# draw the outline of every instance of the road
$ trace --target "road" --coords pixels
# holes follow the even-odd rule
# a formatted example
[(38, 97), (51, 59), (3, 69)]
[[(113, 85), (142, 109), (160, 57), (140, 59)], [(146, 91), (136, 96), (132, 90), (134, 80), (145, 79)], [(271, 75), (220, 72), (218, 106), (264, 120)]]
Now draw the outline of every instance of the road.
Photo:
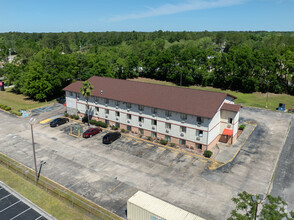
[(294, 118), (293, 116), (291, 127), (289, 131), (289, 134), (287, 138), (279, 160), (278, 165), (276, 169), (271, 195), (277, 197), (277, 196), (281, 196), (288, 204), (288, 211), (294, 211)]

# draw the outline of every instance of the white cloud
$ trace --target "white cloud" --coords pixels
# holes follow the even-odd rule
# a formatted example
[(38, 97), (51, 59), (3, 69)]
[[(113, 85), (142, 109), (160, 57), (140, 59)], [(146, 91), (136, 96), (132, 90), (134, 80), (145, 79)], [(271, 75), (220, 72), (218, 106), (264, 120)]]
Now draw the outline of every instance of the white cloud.
[(126, 20), (143, 18), (150, 17), (165, 15), (174, 14), (183, 12), (188, 11), (205, 9), (222, 7), (226, 7), (241, 4), (246, 0), (189, 0), (184, 3), (176, 4), (165, 4), (157, 8), (153, 8), (149, 7), (148, 6), (149, 10), (144, 12), (125, 15), (117, 16), (111, 18), (110, 21), (121, 21)]

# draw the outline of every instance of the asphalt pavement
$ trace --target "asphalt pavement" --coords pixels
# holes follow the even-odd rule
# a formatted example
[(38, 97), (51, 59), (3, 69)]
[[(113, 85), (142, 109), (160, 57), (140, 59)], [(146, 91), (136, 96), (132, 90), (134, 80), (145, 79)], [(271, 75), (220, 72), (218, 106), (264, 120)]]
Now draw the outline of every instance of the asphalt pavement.
[(292, 122), (287, 139), (286, 140), (284, 147), (281, 153), (280, 157), (275, 173), (271, 195), (277, 197), (277, 196), (281, 196), (288, 204), (288, 211), (294, 211), (294, 117), (292, 117)]

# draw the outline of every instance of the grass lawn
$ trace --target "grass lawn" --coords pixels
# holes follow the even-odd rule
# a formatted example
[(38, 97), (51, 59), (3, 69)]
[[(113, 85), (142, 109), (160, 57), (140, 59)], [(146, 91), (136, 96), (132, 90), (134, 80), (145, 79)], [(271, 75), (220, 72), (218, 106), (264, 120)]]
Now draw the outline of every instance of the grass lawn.
[(0, 180), (31, 201), (47, 212), (53, 216), (58, 219), (91, 219), (85, 215), (77, 210), (71, 207), (59, 200), (55, 197), (47, 193), (43, 190), (31, 183), (16, 174), (4, 167), (0, 165)]
[[(237, 92), (229, 90), (223, 90), (216, 88), (208, 87), (194, 86), (190, 86), (189, 88), (205, 90), (210, 91), (222, 92), (230, 94), (237, 97), (235, 101), (236, 104), (241, 104), (245, 106), (255, 107), (262, 108), (266, 108), (266, 100), (267, 94), (258, 92), (254, 93), (245, 93)], [(289, 95), (285, 94), (278, 94), (268, 93), (268, 101), (267, 108), (275, 111), (279, 104), (280, 103), (285, 103), (287, 108), (287, 109), (292, 108), (294, 107), (294, 96)], [(174, 83), (145, 78), (140, 78), (140, 77), (136, 79), (132, 79), (133, 81), (137, 81), (157, 84), (173, 86), (177, 86)]]
[(11, 88), (8, 89), (5, 90), (7, 91), (0, 91), (0, 104), (2, 104), (11, 107), (13, 111), (26, 110), (28, 110), (46, 105), (46, 103), (44, 102), (40, 102), (34, 101), (28, 98), (28, 97), (21, 94), (12, 93)]

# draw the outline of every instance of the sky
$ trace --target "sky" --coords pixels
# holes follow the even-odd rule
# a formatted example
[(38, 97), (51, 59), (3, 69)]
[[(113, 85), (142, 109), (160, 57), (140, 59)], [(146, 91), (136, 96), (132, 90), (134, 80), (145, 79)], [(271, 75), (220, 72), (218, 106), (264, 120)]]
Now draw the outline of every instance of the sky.
[(262, 31), (294, 31), (294, 0), (147, 0), (56, 0), (0, 0), (0, 32), (8, 32), (12, 31), (23, 32), (77, 32), (81, 31), (86, 32), (123, 31), (144, 31), (149, 32), (158, 30), (169, 31)]

